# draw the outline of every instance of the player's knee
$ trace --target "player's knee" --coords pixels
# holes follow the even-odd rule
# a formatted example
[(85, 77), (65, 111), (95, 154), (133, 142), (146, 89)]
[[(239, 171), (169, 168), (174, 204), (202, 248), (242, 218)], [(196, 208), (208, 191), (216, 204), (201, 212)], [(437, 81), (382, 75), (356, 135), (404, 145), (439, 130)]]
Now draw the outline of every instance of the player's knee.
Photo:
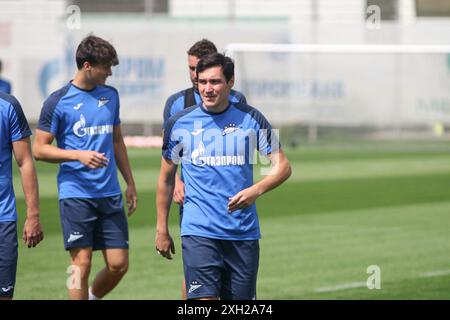
[(88, 278), (91, 270), (91, 258), (86, 256), (87, 257), (78, 257), (72, 260), (72, 265), (78, 268), (79, 270), (79, 274), (82, 280)]
[(109, 272), (120, 275), (124, 275), (128, 270), (128, 265), (129, 267), (128, 261), (127, 259), (123, 259), (125, 260), (116, 261), (108, 264), (108, 268)]
[(81, 250), (79, 251), (75, 251), (71, 252), (71, 260), (72, 266), (73, 266), (79, 269), (78, 271), (80, 274), (82, 278), (89, 276), (89, 272), (91, 271), (92, 252), (85, 252)]

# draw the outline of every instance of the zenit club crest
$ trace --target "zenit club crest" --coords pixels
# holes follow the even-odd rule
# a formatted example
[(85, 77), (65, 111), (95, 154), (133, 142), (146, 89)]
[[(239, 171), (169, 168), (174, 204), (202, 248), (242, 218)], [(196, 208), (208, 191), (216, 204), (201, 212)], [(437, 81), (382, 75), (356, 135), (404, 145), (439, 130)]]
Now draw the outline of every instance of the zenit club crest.
[(224, 136), (228, 134), (230, 134), (240, 129), (235, 125), (237, 124), (230, 124), (226, 126), (225, 126), (222, 133), (222, 136)]
[(101, 97), (98, 101), (98, 108), (100, 108), (107, 104), (110, 101), (105, 97)]

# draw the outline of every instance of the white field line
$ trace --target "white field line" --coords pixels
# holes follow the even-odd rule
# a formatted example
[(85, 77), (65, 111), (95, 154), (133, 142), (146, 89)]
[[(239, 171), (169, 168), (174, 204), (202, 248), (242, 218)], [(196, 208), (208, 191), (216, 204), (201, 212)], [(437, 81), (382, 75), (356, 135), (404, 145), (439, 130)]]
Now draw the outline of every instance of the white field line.
[[(332, 292), (342, 290), (358, 288), (362, 288), (367, 286), (366, 282), (348, 282), (350, 283), (345, 283), (339, 284), (332, 286), (316, 288), (312, 291), (317, 293)], [(426, 272), (419, 274), (419, 277), (425, 277), (423, 278), (434, 277), (445, 276), (450, 275), (450, 270), (435, 270), (437, 271), (432, 271)]]
[(322, 287), (314, 289), (313, 291), (319, 293), (327, 292), (331, 292), (341, 290), (349, 289), (366, 287), (367, 286), (366, 282), (352, 282), (350, 283), (344, 283), (333, 286), (326, 287)]
[(419, 275), (422, 277), (434, 277), (450, 275), (450, 270), (436, 270), (438, 271), (434, 271), (426, 272)]

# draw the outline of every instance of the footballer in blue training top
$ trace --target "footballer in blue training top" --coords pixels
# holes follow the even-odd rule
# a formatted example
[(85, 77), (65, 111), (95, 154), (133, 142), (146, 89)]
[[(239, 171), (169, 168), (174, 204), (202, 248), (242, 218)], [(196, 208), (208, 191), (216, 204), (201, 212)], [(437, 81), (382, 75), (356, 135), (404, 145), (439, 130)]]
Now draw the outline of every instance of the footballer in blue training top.
[(12, 166), (12, 153), (14, 152), (21, 176), (27, 205), (27, 216), (24, 227), (23, 238), (29, 247), (35, 247), (43, 238), (43, 234), (39, 219), (38, 194), (38, 184), (31, 152), (30, 141), (31, 131), (20, 104), (13, 96), (0, 92), (0, 299), (9, 299), (13, 297), (15, 286), (18, 251), (17, 232), (17, 212), (13, 187)]
[[(103, 297), (117, 285), (128, 269), (128, 225), (123, 206), (122, 194), (117, 175), (117, 167), (122, 174), (127, 185), (126, 196), (129, 214), (135, 212), (137, 200), (136, 189), (121, 131), (119, 113), (120, 106), (118, 92), (112, 87), (105, 85), (106, 79), (112, 75), (111, 67), (118, 64), (117, 52), (110, 43), (98, 37), (91, 35), (81, 41), (76, 53), (77, 72), (73, 80), (52, 94), (44, 103), (41, 113), (33, 149), (36, 159), (60, 164), (58, 175), (59, 206), (65, 249), (69, 251), (72, 265), (78, 267), (82, 276), (80, 287), (68, 287), (70, 299), (98, 299)], [(91, 288), (87, 288), (93, 250), (102, 250), (106, 265), (98, 274)], [(58, 146), (51, 145), (55, 138)]]
[(112, 87), (104, 85), (98, 85), (90, 90), (81, 89), (71, 82), (52, 94), (44, 103), (39, 122), (38, 129), (52, 134), (56, 139), (58, 148), (69, 150), (95, 150), (103, 154), (109, 161), (107, 166), (98, 170), (93, 170), (79, 161), (62, 162), (58, 174), (58, 183), (59, 199), (74, 198), (100, 198), (120, 195), (121, 191), (118, 179), (114, 154), (113, 137), (114, 126), (120, 125), (119, 114), (119, 97), (117, 91)]
[(0, 179), (0, 222), (13, 221), (17, 221), (17, 215), (13, 188), (12, 167), (12, 143), (30, 136), (32, 134), (25, 116), (19, 103), (14, 97), (3, 93), (0, 93), (0, 152), (0, 166), (2, 179)]
[[(163, 116), (164, 124), (172, 116), (181, 111), (187, 108), (199, 104), (202, 100), (198, 88), (196, 71), (196, 67), (200, 59), (208, 54), (217, 53), (217, 49), (214, 43), (206, 39), (201, 39), (192, 45), (187, 52), (189, 73), (192, 87), (178, 92), (172, 95), (167, 99), (164, 110)], [(184, 185), (183, 180), (176, 174), (175, 185), (173, 200), (174, 202), (180, 205), (184, 202)], [(247, 103), (245, 96), (241, 93), (232, 89), (230, 92), (229, 99), (231, 103)], [(183, 281), (182, 288), (182, 299), (186, 300), (185, 284)], [(180, 221), (182, 218), (183, 207), (180, 206)]]
[[(165, 126), (163, 153), (164, 158), (178, 163), (180, 160), (183, 165), (183, 172), (186, 189), (184, 204), (184, 214), (181, 225), (181, 235), (194, 235), (219, 239), (236, 240), (252, 240), (261, 238), (255, 204), (228, 214), (228, 199), (243, 189), (253, 185), (253, 166), (250, 158), (253, 154), (255, 147), (265, 156), (272, 153), (271, 136), (271, 126), (260, 112), (246, 104), (232, 103), (224, 112), (216, 113), (206, 110), (201, 103), (183, 111), (170, 119)], [(252, 132), (256, 133), (253, 141), (245, 141), (252, 136)], [(179, 152), (181, 148), (183, 156), (179, 159)], [(259, 137), (260, 143), (255, 145)]]
[[(171, 259), (174, 252), (174, 245), (168, 229), (168, 216), (174, 185), (174, 178), (177, 164), (182, 162), (185, 187), (184, 207), (181, 228), (183, 259), (187, 295), (187, 299), (256, 299), (256, 281), (259, 262), (259, 248), (260, 228), (255, 203), (256, 198), (279, 185), (290, 176), (290, 166), (269, 123), (259, 111), (247, 104), (230, 102), (229, 96), (234, 82), (234, 64), (230, 59), (217, 52), (201, 58), (197, 66), (198, 87), (203, 101), (197, 105), (183, 110), (172, 117), (166, 123), (164, 129), (163, 156), (157, 194), (157, 213), (156, 248), (159, 254), (166, 258)], [(268, 175), (258, 183), (253, 182), (253, 157), (255, 149), (271, 160), (272, 166)]]

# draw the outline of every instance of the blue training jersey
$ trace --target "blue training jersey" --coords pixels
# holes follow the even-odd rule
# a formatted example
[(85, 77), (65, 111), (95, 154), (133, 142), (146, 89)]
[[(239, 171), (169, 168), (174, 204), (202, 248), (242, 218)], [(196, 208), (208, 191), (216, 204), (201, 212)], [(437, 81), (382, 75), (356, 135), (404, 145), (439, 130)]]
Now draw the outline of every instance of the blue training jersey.
[(10, 82), (3, 79), (0, 79), (0, 92), (7, 93), (7, 94), (11, 94), (11, 86)]
[[(187, 91), (193, 88), (189, 88), (178, 92), (172, 95), (167, 99), (164, 110), (163, 117), (164, 123), (172, 116), (185, 108), (185, 96)], [(238, 91), (232, 89), (230, 93), (229, 99), (230, 103), (240, 103), (247, 104), (246, 100), (245, 95)], [(195, 105), (201, 102), (201, 97), (198, 91), (194, 90)]]
[(44, 103), (38, 125), (38, 129), (51, 133), (56, 139), (59, 148), (69, 150), (90, 150), (104, 153), (109, 160), (108, 164), (105, 168), (91, 169), (78, 161), (64, 162), (60, 164), (58, 176), (58, 183), (59, 199), (72, 198), (97, 198), (108, 197), (121, 194), (120, 186), (118, 181), (113, 142), (113, 131), (115, 126), (120, 124), (119, 113), (120, 104), (117, 90), (110, 86), (98, 85), (93, 89), (88, 91), (81, 89), (70, 83), (50, 95)]
[(167, 121), (164, 130), (164, 139), (162, 151), (163, 157), (177, 163), (181, 162), (183, 167), (183, 177), (185, 185), (185, 198), (181, 228), (181, 236), (194, 235), (217, 239), (232, 240), (252, 240), (261, 238), (257, 212), (255, 204), (241, 210), (237, 210), (231, 213), (227, 209), (229, 199), (240, 191), (253, 185), (253, 165), (255, 149), (263, 155), (267, 155), (279, 147), (276, 137), (272, 137), (271, 126), (261, 113), (253, 107), (240, 103), (231, 103), (226, 110), (220, 113), (209, 113), (200, 103), (178, 113)]
[(13, 221), (17, 221), (17, 213), (15, 203), (15, 199), (13, 187), (12, 168), (12, 143), (23, 139), (31, 135), (31, 132), (20, 104), (13, 96), (0, 92), (0, 222)]

